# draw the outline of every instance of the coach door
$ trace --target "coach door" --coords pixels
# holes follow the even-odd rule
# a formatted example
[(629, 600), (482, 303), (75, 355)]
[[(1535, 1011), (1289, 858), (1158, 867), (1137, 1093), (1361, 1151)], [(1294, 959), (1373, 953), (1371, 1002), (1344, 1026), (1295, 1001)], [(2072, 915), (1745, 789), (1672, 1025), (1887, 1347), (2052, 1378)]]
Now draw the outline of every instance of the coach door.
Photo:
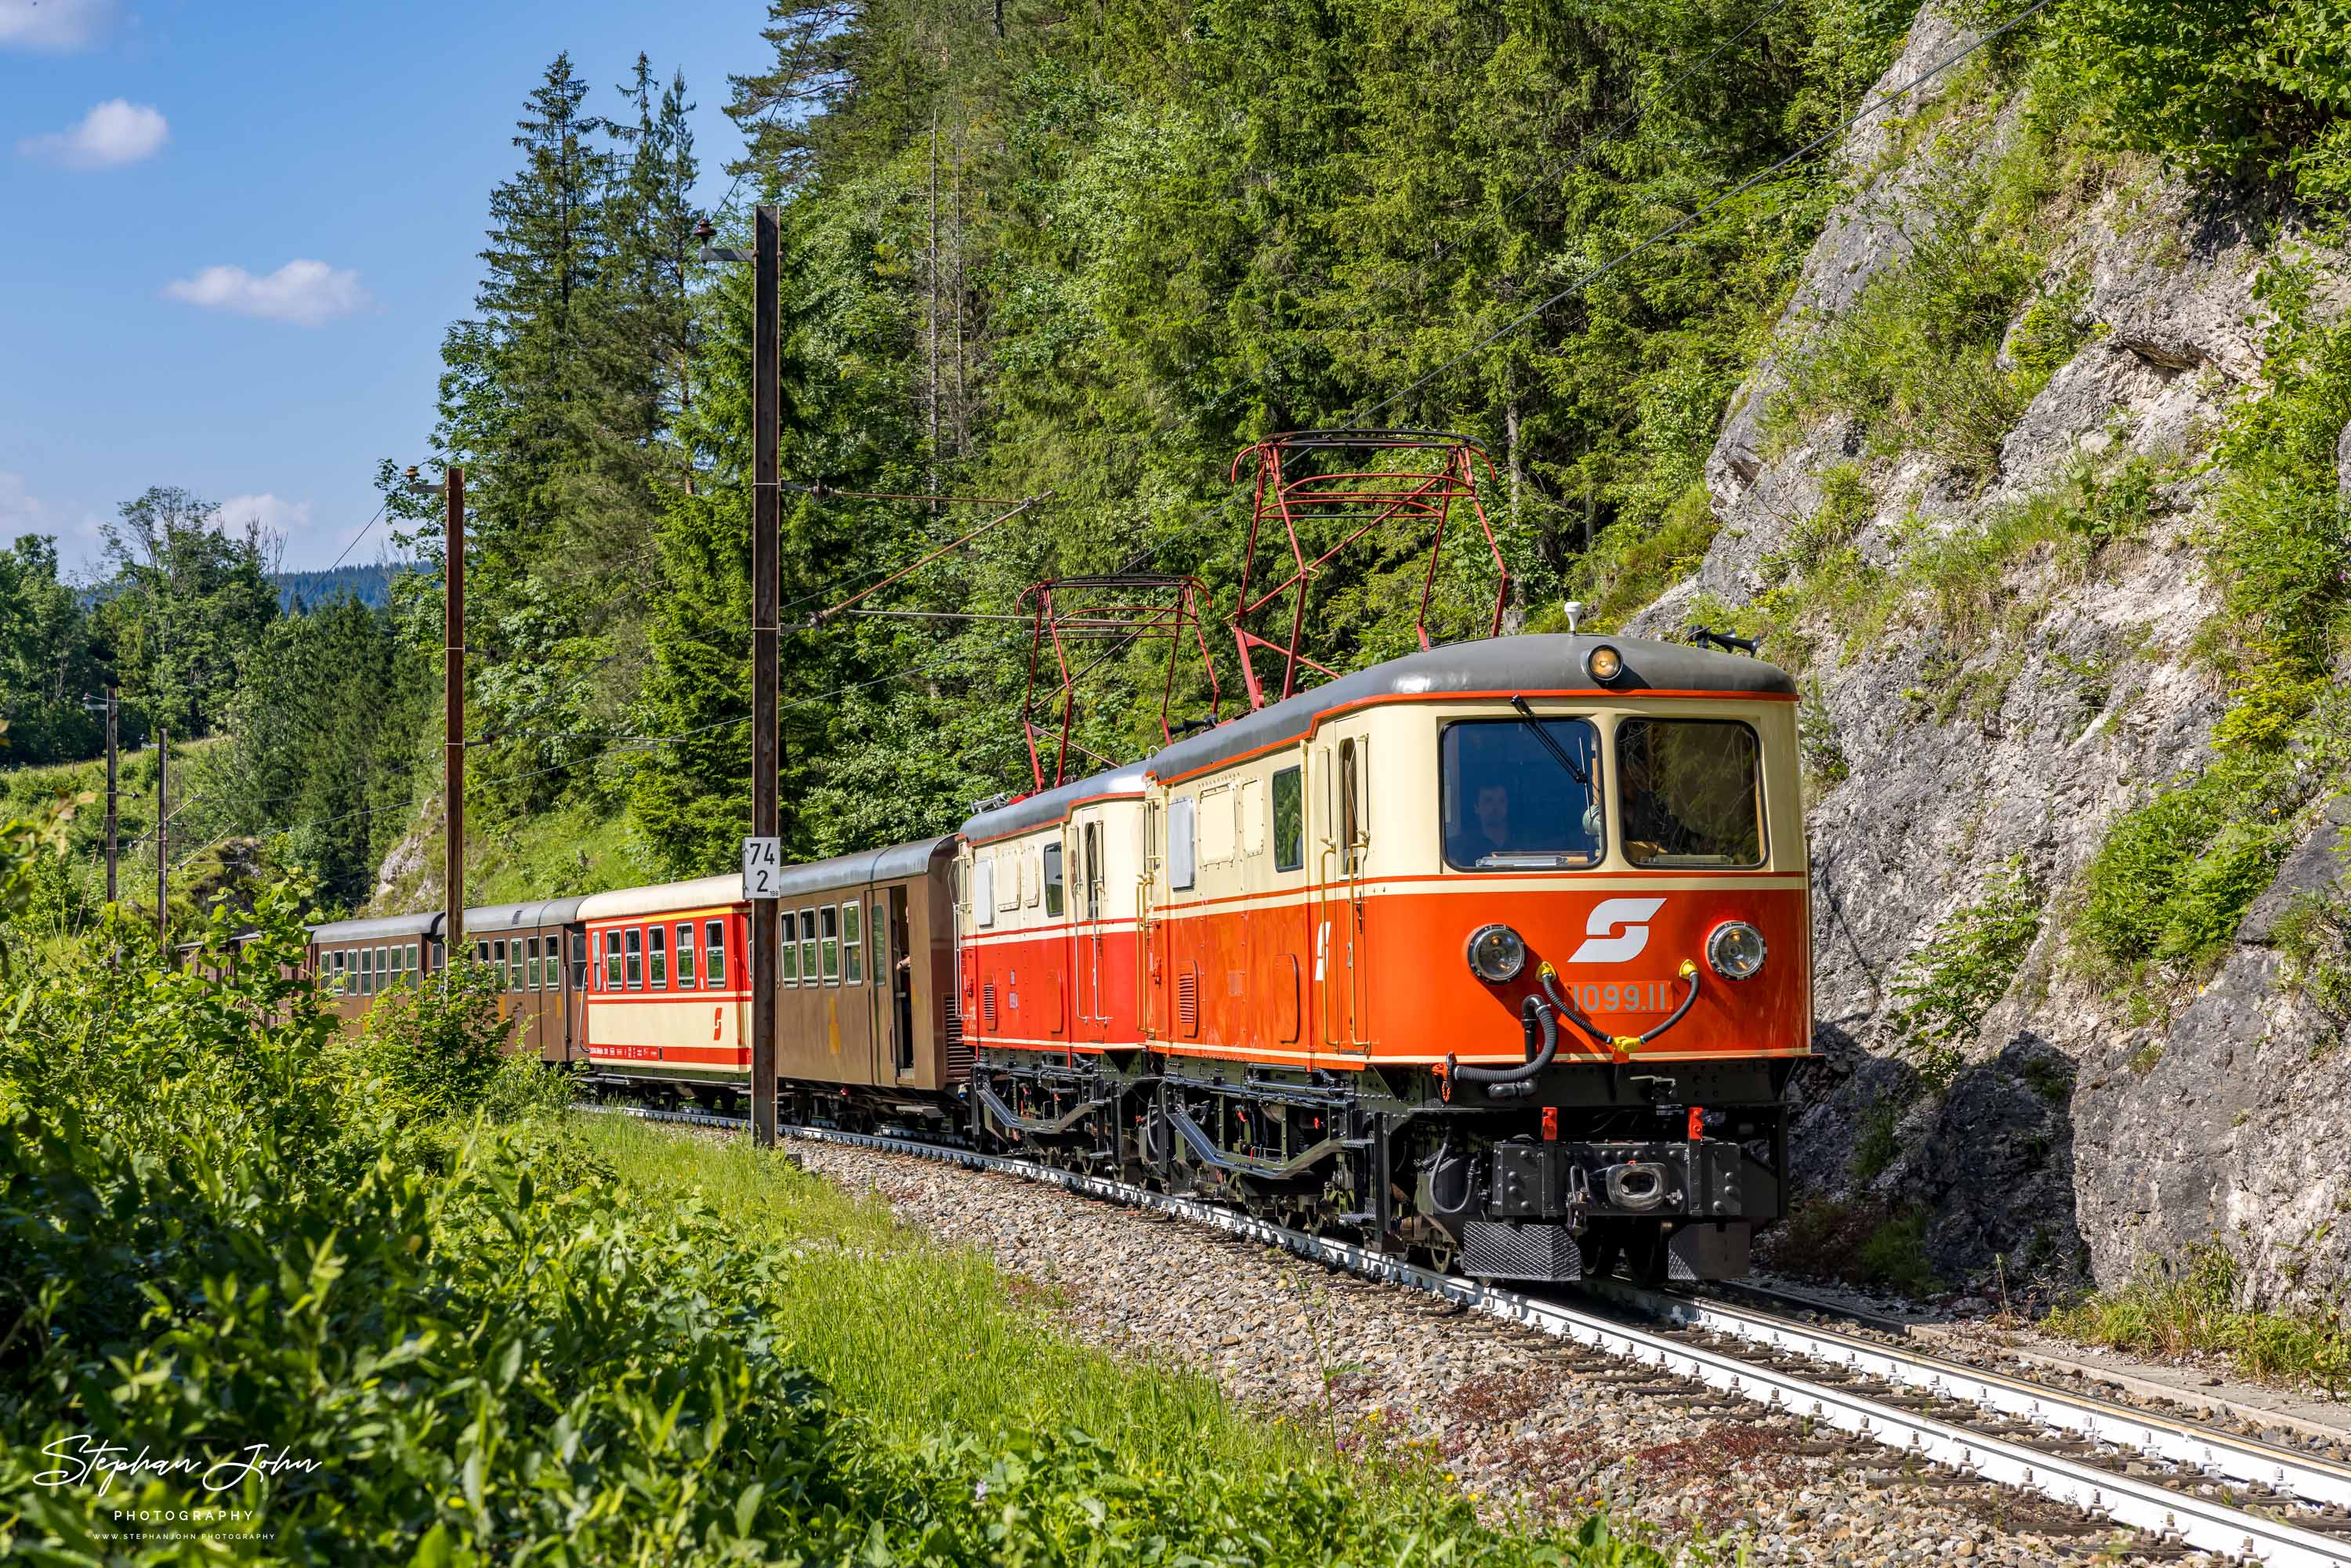
[(1368, 1049), (1366, 976), (1363, 936), (1363, 870), (1368, 841), (1368, 744), (1363, 737), (1348, 737), (1318, 750), (1315, 760), (1322, 782), (1317, 793), (1323, 806), (1315, 878), (1318, 888), (1314, 964), (1323, 1047), (1336, 1052), (1361, 1053)]
[(1104, 972), (1105, 941), (1103, 927), (1107, 884), (1102, 812), (1098, 809), (1073, 815), (1070, 831), (1070, 846), (1074, 854), (1070, 890), (1071, 960), (1071, 991), (1070, 1001), (1073, 1041), (1098, 1043), (1107, 1040), (1111, 1000), (1110, 980)]

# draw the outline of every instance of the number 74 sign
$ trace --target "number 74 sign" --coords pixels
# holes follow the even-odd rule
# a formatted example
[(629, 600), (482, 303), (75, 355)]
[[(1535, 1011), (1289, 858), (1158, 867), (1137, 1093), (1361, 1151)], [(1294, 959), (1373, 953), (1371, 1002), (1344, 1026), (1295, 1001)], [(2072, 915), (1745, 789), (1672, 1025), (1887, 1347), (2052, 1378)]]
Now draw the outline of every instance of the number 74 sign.
[(775, 900), (780, 896), (782, 865), (779, 839), (775, 837), (747, 837), (742, 841), (742, 895), (748, 900)]

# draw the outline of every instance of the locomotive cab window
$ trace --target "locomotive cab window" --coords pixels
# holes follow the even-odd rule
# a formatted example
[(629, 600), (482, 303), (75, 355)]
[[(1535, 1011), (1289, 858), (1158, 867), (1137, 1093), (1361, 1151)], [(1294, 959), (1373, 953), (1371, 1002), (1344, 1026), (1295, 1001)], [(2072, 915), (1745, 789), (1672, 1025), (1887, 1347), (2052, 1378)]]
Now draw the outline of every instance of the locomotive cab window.
[(1042, 851), (1045, 915), (1051, 918), (1059, 918), (1063, 913), (1065, 903), (1062, 846), (1057, 842), (1046, 844)]
[(1593, 865), (1602, 858), (1604, 841), (1597, 731), (1587, 719), (1548, 718), (1458, 721), (1446, 727), (1440, 743), (1441, 806), (1447, 862), (1458, 870), (1556, 869)]
[(726, 925), (724, 922), (713, 920), (705, 923), (705, 938), (706, 987), (715, 989), (724, 988), (726, 978)]
[(1759, 744), (1752, 728), (1738, 721), (1630, 718), (1620, 721), (1615, 733), (1616, 786), (1625, 858), (1635, 865), (1704, 868), (1761, 866), (1764, 844)]

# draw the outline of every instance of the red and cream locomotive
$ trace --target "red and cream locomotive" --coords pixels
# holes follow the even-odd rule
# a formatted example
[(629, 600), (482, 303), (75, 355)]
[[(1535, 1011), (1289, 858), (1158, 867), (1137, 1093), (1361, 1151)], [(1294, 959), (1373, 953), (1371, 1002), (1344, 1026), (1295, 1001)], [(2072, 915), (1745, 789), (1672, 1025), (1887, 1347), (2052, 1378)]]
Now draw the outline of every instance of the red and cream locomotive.
[(976, 815), (962, 829), (956, 893), (961, 1010), (974, 1052), (969, 1127), (981, 1139), (1228, 1200), (1300, 1225), (1342, 1228), (1482, 1277), (1569, 1280), (1624, 1260), (1639, 1275), (1708, 1278), (1743, 1273), (1752, 1228), (1780, 1217), (1785, 1164), (1783, 1086), (1810, 1038), (1807, 880), (1792, 682), (1760, 661), (1642, 640), (1536, 634), (1442, 646), (1355, 673), (1164, 748), (1148, 760)]

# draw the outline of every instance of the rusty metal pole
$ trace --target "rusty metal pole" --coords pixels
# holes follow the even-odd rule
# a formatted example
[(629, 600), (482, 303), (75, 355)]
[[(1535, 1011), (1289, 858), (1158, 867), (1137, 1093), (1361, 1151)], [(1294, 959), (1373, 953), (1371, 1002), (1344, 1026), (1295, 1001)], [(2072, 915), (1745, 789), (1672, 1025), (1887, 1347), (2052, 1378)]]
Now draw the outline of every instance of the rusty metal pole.
[(462, 466), (450, 466), (444, 474), (444, 778), (445, 787), (444, 873), (447, 910), (444, 925), (444, 988), (447, 986), (447, 972), (463, 952), (465, 901), (464, 799), (465, 654), (464, 570), (465, 564), (464, 475)]
[[(768, 839), (779, 836), (779, 781), (778, 778), (779, 597), (779, 221), (777, 207), (762, 204), (755, 209), (754, 347), (755, 462), (752, 528), (753, 626), (752, 835)], [(773, 897), (750, 900), (751, 1070), (752, 1135), (757, 1145), (772, 1147), (778, 1137), (777, 1071), (778, 904)]]

